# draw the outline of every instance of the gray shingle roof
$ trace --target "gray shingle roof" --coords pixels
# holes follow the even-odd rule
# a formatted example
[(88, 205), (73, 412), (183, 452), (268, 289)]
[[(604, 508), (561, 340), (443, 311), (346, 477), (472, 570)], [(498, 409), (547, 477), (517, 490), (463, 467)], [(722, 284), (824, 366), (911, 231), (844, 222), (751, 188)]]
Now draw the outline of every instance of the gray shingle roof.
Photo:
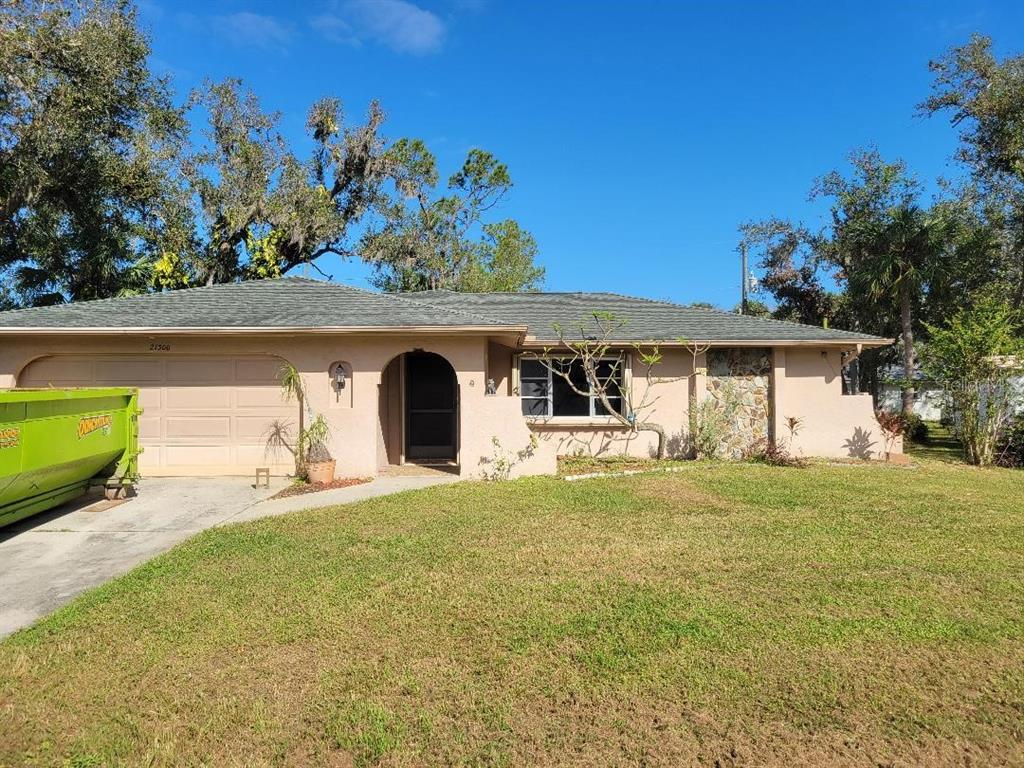
[(556, 325), (561, 325), (566, 339), (581, 339), (583, 334), (596, 330), (593, 312), (609, 312), (624, 323), (613, 336), (616, 341), (674, 341), (680, 338), (693, 341), (822, 341), (878, 344), (889, 341), (875, 336), (789, 322), (739, 315), (730, 312), (608, 293), (459, 293), (447, 291), (429, 291), (399, 295), (438, 307), (455, 307), (515, 324), (528, 325), (529, 335), (541, 340), (557, 341)]
[(0, 312), (0, 329), (9, 328), (198, 328), (265, 327), (269, 329), (352, 327), (380, 328), (385, 327), (508, 326), (504, 321), (475, 315), (459, 309), (416, 302), (394, 295), (381, 294), (340, 284), (294, 277), (231, 283), (136, 296), (78, 302), (59, 305)]
[(281, 330), (291, 328), (381, 328), (474, 326), (501, 329), (528, 327), (528, 335), (540, 340), (557, 341), (556, 324), (563, 325), (567, 338), (580, 338), (581, 324), (592, 333), (594, 311), (611, 312), (626, 323), (614, 336), (621, 341), (766, 341), (880, 343), (888, 341), (864, 334), (739, 315), (722, 311), (607, 293), (508, 293), (488, 294), (435, 291), (399, 294), (380, 294), (340, 284), (293, 277), (225, 284), (168, 292), (0, 312), (0, 332), (34, 328), (47, 330), (105, 328), (263, 328)]

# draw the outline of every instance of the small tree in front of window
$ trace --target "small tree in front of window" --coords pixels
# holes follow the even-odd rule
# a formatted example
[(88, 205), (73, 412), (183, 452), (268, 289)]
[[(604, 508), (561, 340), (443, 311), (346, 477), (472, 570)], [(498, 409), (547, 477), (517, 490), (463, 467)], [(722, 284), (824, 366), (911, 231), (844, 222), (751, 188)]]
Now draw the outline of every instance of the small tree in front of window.
[[(691, 374), (672, 377), (659, 377), (654, 372), (663, 360), (663, 354), (657, 344), (617, 343), (614, 336), (627, 323), (610, 312), (594, 312), (592, 325), (588, 320), (580, 324), (578, 338), (568, 336), (563, 326), (555, 325), (559, 345), (522, 359), (520, 370), (520, 391), (524, 415), (542, 417), (549, 416), (608, 417), (635, 433), (652, 431), (657, 437), (657, 459), (665, 459), (667, 451), (667, 434), (663, 425), (645, 418), (660, 397), (654, 391), (656, 385), (688, 380)], [(647, 386), (639, 396), (625, 374), (627, 362), (631, 354), (634, 368), (641, 367)], [(706, 346), (688, 344), (696, 370), (697, 356), (706, 351)]]

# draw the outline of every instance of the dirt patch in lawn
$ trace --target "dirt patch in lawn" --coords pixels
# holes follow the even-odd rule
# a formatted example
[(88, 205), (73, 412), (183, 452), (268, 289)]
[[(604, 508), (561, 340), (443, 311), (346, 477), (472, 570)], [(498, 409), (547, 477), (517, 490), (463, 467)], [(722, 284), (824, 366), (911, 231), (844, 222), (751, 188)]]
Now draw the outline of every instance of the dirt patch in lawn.
[(630, 487), (638, 498), (666, 504), (678, 510), (693, 513), (733, 511), (742, 508), (742, 505), (721, 496), (701, 489), (674, 473), (639, 476), (633, 480)]
[(343, 488), (367, 483), (371, 481), (371, 478), (344, 478), (337, 479), (329, 483), (297, 483), (287, 487), (270, 497), (270, 499), (274, 499), (283, 498), (319, 492), (332, 489)]

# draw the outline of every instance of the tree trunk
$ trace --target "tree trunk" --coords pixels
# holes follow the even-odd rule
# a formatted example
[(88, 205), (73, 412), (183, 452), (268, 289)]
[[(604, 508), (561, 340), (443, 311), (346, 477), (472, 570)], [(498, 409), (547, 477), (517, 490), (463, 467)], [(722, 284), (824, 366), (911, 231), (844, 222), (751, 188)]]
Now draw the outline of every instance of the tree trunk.
[(901, 336), (903, 347), (904, 381), (902, 388), (902, 413), (908, 417), (912, 416), (915, 399), (914, 380), (916, 373), (916, 365), (911, 308), (911, 294), (909, 288), (904, 281), (900, 291)]
[(649, 422), (639, 422), (635, 424), (636, 431), (651, 431), (656, 433), (658, 437), (657, 454), (656, 459), (661, 460), (666, 459), (666, 434), (664, 429), (661, 425)]
[(306, 461), (304, 447), (304, 433), (305, 403), (304, 396), (299, 394), (297, 398), (299, 408), (298, 423), (298, 431), (296, 447), (296, 476), (301, 476), (305, 474)]

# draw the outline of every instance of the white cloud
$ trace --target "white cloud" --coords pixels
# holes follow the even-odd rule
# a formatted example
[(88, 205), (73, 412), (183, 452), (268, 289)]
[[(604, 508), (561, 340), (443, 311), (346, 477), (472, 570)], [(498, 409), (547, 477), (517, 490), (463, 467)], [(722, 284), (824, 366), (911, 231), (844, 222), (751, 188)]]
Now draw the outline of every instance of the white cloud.
[(446, 26), (437, 15), (406, 0), (349, 0), (337, 6), (336, 12), (319, 15), (310, 22), (328, 38), (339, 42), (356, 43), (363, 39), (370, 39), (387, 46), (398, 52), (421, 55), (439, 52), (444, 40)]
[(309, 24), (327, 39), (332, 42), (356, 46), (360, 46), (361, 42), (351, 24), (339, 15), (328, 13), (312, 17)]
[(293, 31), (291, 27), (272, 17), (249, 12), (238, 12), (214, 17), (214, 23), (225, 37), (236, 45), (278, 50), (284, 50), (293, 39)]

